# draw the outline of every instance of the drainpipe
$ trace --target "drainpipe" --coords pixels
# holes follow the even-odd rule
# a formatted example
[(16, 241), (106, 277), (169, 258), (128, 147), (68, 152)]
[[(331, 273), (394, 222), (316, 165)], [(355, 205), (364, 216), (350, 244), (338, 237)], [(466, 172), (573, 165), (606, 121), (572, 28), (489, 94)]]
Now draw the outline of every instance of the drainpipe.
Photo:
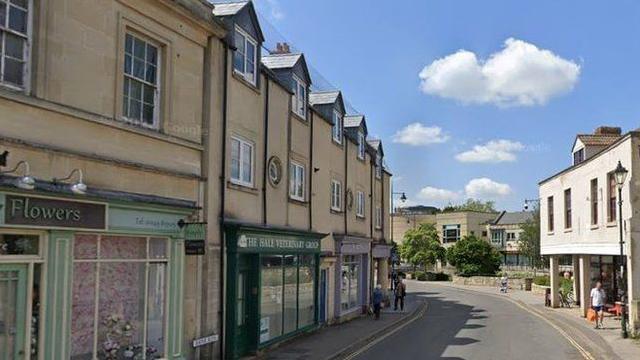
[(313, 130), (314, 122), (314, 115), (313, 111), (310, 111), (310, 133), (309, 150), (310, 158), (309, 162), (310, 166), (309, 173), (309, 193), (308, 191), (309, 197), (308, 202), (309, 208), (308, 215), (309, 231), (312, 231), (313, 227), (312, 218), (312, 193), (313, 175), (315, 171), (313, 163), (313, 144), (314, 128)]
[(268, 165), (268, 137), (269, 109), (269, 77), (265, 75), (265, 94), (264, 117), (264, 135), (263, 174), (262, 199), (262, 218), (263, 224), (267, 225), (267, 196), (266, 191), (267, 187)]
[(226, 277), (225, 261), (226, 257), (226, 243), (224, 231), (225, 202), (226, 172), (226, 146), (227, 140), (226, 136), (227, 132), (228, 92), (228, 67), (229, 45), (224, 41), (223, 80), (223, 94), (221, 144), (221, 161), (220, 190), (220, 211), (219, 220), (220, 256), (220, 290), (220, 310), (218, 313), (221, 328), (219, 340), (220, 346), (220, 359), (224, 359), (225, 352), (226, 332), (226, 320), (223, 315), (226, 314), (226, 306), (225, 299), (226, 293), (225, 289)]
[(348, 204), (347, 200), (348, 200), (347, 194), (348, 190), (348, 143), (349, 139), (344, 135), (347, 135), (343, 133), (345, 158), (344, 159), (344, 182), (345, 184), (343, 193), (344, 201), (344, 236), (346, 237), (348, 233)]

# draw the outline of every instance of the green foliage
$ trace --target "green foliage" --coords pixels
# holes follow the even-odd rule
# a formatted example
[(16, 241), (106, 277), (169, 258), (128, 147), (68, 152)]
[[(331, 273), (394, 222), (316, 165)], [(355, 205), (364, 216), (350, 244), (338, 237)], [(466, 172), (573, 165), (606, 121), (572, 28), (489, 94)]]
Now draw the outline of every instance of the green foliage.
[(458, 274), (462, 276), (483, 275), (493, 275), (499, 270), (501, 262), (501, 257), (498, 251), (491, 245), (487, 242), (472, 235), (464, 237), (447, 250), (446, 258), (448, 262), (456, 268)]
[(426, 272), (418, 270), (413, 273), (412, 274), (412, 278), (419, 281), (449, 281), (451, 280), (449, 275), (442, 272), (435, 273), (433, 272)]
[(445, 212), (468, 211), (491, 212), (496, 212), (495, 205), (495, 201), (484, 201), (472, 199), (471, 198), (466, 200), (466, 202), (461, 204), (456, 205), (450, 204), (445, 207), (442, 211)]
[(550, 280), (549, 276), (545, 275), (541, 276), (538, 276), (534, 277), (533, 282), (535, 284), (541, 286), (550, 286)]
[(399, 248), (400, 256), (408, 262), (415, 268), (419, 266), (426, 270), (428, 265), (434, 265), (438, 260), (443, 261), (445, 260), (446, 251), (441, 245), (438, 237), (438, 233), (434, 224), (420, 224), (417, 228), (411, 229), (405, 233), (403, 242)]
[(427, 273), (423, 271), (416, 271), (413, 275), (416, 280), (421, 281), (426, 281), (427, 279)]
[(564, 294), (568, 294), (572, 292), (573, 290), (573, 282), (571, 279), (561, 278), (560, 280), (560, 284), (559, 291)]
[(533, 217), (520, 225), (522, 232), (520, 235), (518, 242), (520, 253), (530, 259), (530, 263), (535, 267), (541, 267), (544, 265), (540, 255), (540, 214), (538, 209), (535, 209)]

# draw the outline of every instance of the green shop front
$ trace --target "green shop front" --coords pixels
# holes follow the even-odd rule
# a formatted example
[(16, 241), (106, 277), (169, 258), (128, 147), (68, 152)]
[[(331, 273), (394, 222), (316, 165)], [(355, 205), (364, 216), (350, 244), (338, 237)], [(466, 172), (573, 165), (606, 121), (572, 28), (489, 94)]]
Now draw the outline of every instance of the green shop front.
[[(11, 190), (0, 192), (0, 359), (146, 359), (182, 357), (182, 289), (184, 266), (184, 246), (178, 221), (194, 214), (194, 204), (186, 201), (111, 192), (94, 192), (86, 196), (40, 191)], [(51, 185), (44, 190), (55, 190)]]
[(324, 235), (315, 233), (285, 229), (278, 229), (232, 223), (226, 223), (225, 228), (226, 248), (226, 281), (225, 356), (229, 359), (235, 359), (247, 354), (251, 354), (293, 336), (316, 328), (318, 323), (318, 284), (320, 240)]

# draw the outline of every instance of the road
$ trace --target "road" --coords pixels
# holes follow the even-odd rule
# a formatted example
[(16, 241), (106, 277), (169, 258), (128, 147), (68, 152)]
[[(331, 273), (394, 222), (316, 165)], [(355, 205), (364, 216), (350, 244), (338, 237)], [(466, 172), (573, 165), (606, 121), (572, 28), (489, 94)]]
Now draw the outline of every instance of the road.
[(422, 297), (429, 303), (426, 313), (420, 318), (371, 347), (353, 358), (359, 360), (444, 359), (500, 360), (505, 359), (584, 359), (571, 344), (546, 322), (509, 301), (492, 296), (438, 285), (411, 282), (408, 287), (411, 296)]

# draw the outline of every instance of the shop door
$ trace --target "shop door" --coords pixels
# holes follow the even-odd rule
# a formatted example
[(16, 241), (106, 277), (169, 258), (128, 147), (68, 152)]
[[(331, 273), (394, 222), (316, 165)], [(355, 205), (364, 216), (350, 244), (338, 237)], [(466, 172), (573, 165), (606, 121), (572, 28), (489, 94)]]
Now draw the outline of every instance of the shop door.
[(256, 331), (257, 333), (256, 322), (257, 310), (255, 306), (257, 296), (256, 277), (253, 264), (258, 262), (253, 260), (253, 256), (241, 256), (240, 258), (237, 282), (236, 310), (237, 312), (237, 353), (241, 356), (250, 353), (256, 346)]
[(327, 269), (322, 269), (320, 273), (320, 281), (319, 290), (320, 288), (319, 297), (320, 297), (319, 302), (319, 323), (325, 323), (326, 321), (327, 294)]
[(9, 264), (11, 265), (0, 264), (0, 360), (18, 360), (25, 359), (25, 340), (26, 296), (27, 285), (26, 283), (27, 265), (17, 264)]

